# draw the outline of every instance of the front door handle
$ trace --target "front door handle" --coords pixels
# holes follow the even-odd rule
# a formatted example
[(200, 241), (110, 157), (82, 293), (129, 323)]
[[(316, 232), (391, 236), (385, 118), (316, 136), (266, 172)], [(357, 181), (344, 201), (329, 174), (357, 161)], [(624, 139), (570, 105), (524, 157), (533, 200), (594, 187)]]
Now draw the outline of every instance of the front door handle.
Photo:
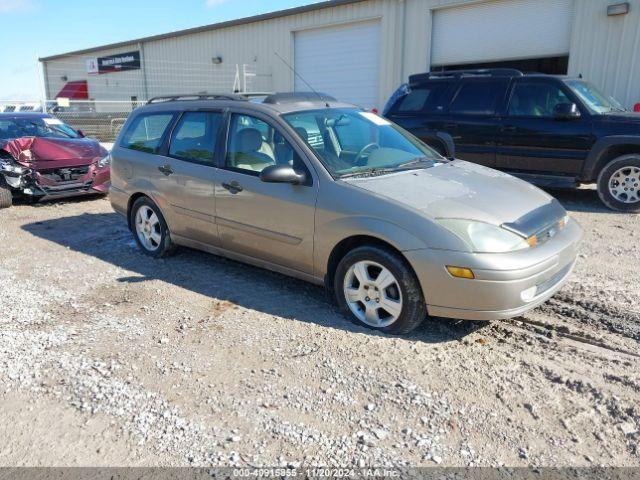
[(165, 165), (157, 167), (159, 168), (157, 169), (165, 175), (165, 176), (169, 176), (173, 174), (174, 172), (170, 165), (168, 164)]
[(233, 181), (229, 183), (224, 182), (220, 185), (224, 188), (230, 192), (230, 193), (235, 194), (241, 192), (243, 189), (240, 184), (236, 181)]
[(509, 125), (502, 127), (502, 131), (509, 132), (511, 132), (516, 131), (517, 127), (513, 125)]

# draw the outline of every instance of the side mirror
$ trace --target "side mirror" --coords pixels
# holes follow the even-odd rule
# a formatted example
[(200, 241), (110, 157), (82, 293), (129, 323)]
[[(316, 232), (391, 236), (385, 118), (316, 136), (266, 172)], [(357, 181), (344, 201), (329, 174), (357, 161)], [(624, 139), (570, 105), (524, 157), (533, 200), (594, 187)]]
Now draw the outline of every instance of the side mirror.
[(296, 171), (291, 165), (271, 165), (262, 170), (260, 177), (261, 181), (269, 183), (287, 183), (295, 185), (299, 185), (305, 183), (306, 179), (306, 174), (302, 172)]
[(85, 133), (81, 130), (76, 130), (77, 134), (82, 138), (85, 138), (86, 137)]
[(581, 115), (579, 110), (576, 104), (572, 103), (558, 103), (554, 108), (553, 112), (554, 118), (561, 120), (567, 120), (579, 118)]

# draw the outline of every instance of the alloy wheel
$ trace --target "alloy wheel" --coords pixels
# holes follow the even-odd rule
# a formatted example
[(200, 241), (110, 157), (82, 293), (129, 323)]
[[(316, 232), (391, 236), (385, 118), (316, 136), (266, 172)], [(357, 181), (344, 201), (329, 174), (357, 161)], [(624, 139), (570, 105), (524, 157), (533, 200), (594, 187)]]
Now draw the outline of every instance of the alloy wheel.
[(390, 270), (375, 262), (369, 261), (358, 261), (349, 268), (344, 279), (344, 293), (347, 304), (352, 313), (362, 322), (372, 327), (383, 328), (392, 324), (401, 316), (403, 305), (402, 293), (399, 283)]
[(609, 180), (609, 192), (616, 200), (626, 204), (635, 203), (640, 201), (640, 167), (628, 166), (619, 169), (612, 174)]
[(143, 205), (137, 210), (135, 221), (136, 234), (143, 247), (149, 251), (156, 251), (160, 246), (162, 239), (161, 225), (157, 215), (150, 207)]

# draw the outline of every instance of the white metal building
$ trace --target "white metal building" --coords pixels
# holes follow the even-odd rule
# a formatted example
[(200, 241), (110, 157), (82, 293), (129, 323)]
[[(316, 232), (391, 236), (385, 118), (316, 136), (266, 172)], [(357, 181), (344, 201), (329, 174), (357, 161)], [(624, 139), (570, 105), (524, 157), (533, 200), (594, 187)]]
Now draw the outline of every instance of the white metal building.
[(47, 98), (85, 96), (93, 100), (144, 100), (156, 95), (242, 89), (249, 75), (249, 89), (256, 91), (310, 90), (275, 54), (282, 56), (315, 89), (367, 107), (381, 107), (394, 90), (411, 74), (436, 69), (470, 66), (510, 66), (555, 73), (581, 74), (629, 107), (640, 100), (640, 0), (621, 1), (617, 0), (332, 0), (292, 9), (161, 35), (53, 56), (42, 59)]

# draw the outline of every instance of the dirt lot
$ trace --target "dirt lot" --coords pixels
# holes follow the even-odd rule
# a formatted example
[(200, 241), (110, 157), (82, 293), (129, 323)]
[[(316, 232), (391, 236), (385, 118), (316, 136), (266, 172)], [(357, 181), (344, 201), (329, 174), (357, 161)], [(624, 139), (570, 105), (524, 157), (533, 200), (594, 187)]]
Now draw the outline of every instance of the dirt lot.
[(374, 334), (343, 319), (325, 299), (322, 289), (285, 277), (195, 251), (182, 250), (174, 257), (156, 262), (138, 252), (123, 222), (105, 198), (17, 207), (0, 211), (0, 434), (0, 465), (339, 465), (343, 466), (424, 465), (536, 465), (640, 465), (640, 276), (640, 217), (613, 213), (602, 209), (593, 190), (556, 194), (586, 230), (580, 261), (571, 282), (546, 305), (520, 319), (488, 323), (433, 320), (409, 336), (397, 338)]

